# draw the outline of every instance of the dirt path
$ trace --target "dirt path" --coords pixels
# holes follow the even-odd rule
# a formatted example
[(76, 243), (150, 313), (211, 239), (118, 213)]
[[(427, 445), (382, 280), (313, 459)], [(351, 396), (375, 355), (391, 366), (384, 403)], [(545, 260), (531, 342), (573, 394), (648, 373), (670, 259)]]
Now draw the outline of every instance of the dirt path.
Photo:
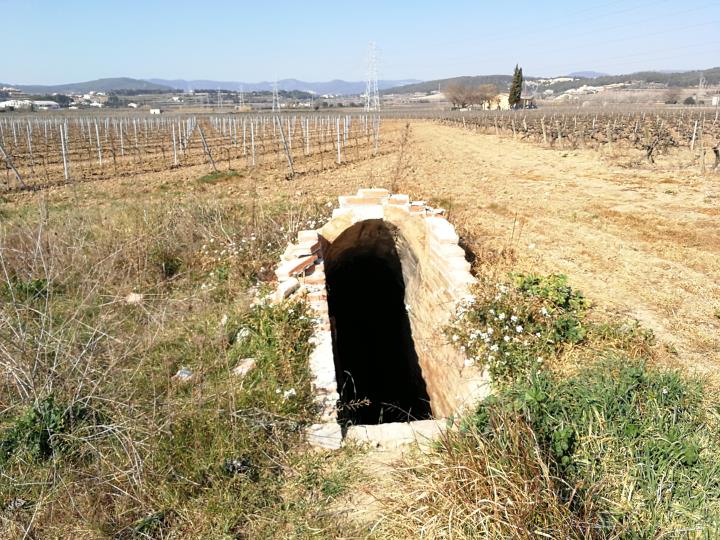
[(665, 164), (662, 169), (628, 169), (608, 164), (596, 151), (556, 151), (525, 143), (433, 124), (415, 124), (407, 158), (410, 170), (400, 186), (420, 198), (446, 199), (452, 206), (451, 220), (459, 227), (516, 246), (522, 267), (565, 274), (597, 304), (637, 319), (653, 330), (670, 353), (682, 365), (710, 374), (720, 365), (720, 173), (703, 176)]

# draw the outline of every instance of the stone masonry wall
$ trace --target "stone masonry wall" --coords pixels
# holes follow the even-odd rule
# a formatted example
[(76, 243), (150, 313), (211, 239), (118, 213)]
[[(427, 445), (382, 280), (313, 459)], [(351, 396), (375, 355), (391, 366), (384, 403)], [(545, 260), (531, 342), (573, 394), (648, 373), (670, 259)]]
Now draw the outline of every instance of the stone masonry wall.
[(316, 346), (310, 362), (318, 404), (323, 425), (313, 426), (308, 438), (319, 437), (314, 442), (322, 446), (332, 446), (340, 435), (332, 425), (337, 420), (336, 405), (338, 397), (332, 348), (332, 339), (325, 284), (324, 255), (332, 255), (333, 242), (345, 231), (358, 222), (369, 220), (384, 220), (395, 232), (396, 248), (401, 262), (406, 291), (405, 299), (419, 361), (430, 398), (433, 415), (437, 418), (447, 417), (473, 405), (489, 392), (488, 377), (468, 361), (462, 353), (448, 343), (443, 330), (461, 300), (469, 294), (469, 287), (475, 282), (454, 228), (445, 218), (443, 210), (431, 208), (421, 201), (411, 201), (407, 195), (391, 194), (385, 189), (360, 189), (356, 195), (339, 197), (339, 208), (333, 211), (332, 219), (319, 230), (299, 232), (297, 243), (289, 245), (276, 272), (279, 284), (274, 299), (279, 301), (293, 294), (305, 294), (310, 305), (317, 315), (316, 331), (313, 340)]

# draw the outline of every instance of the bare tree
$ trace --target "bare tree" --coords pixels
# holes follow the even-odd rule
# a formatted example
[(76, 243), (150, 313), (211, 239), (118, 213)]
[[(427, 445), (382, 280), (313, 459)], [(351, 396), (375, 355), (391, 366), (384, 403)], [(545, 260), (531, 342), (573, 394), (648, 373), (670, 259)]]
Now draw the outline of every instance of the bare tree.
[(450, 85), (443, 91), (446, 97), (452, 104), (454, 108), (464, 108), (474, 105), (482, 105), (487, 104), (489, 108), (492, 102), (498, 94), (497, 89), (493, 84), (484, 84), (476, 87), (466, 85), (459, 83), (455, 83)]
[(496, 86), (492, 84), (483, 84), (478, 87), (475, 92), (475, 103), (485, 106), (485, 104), (489, 110), (492, 104), (496, 99), (498, 94), (498, 91)]
[(472, 93), (470, 87), (460, 83), (454, 83), (447, 86), (443, 92), (446, 97), (452, 104), (453, 108), (465, 108), (471, 104), (472, 104)]
[(676, 104), (680, 101), (681, 93), (680, 89), (676, 87), (669, 87), (665, 94), (664, 100), (665, 104)]

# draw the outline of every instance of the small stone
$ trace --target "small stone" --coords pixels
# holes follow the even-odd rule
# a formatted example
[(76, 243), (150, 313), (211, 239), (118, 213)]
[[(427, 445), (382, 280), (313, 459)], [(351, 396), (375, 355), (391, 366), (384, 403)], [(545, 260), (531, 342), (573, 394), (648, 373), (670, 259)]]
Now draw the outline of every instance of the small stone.
[(142, 303), (143, 299), (143, 295), (139, 293), (132, 292), (127, 295), (125, 299), (125, 302), (130, 305), (136, 305)]
[(172, 378), (174, 380), (180, 383), (187, 383), (191, 381), (194, 377), (194, 373), (188, 368), (182, 367), (178, 371)]
[(357, 193), (357, 197), (369, 197), (373, 198), (384, 197), (389, 197), (390, 193), (387, 189), (381, 188), (360, 188)]
[(317, 230), (300, 230), (297, 235), (298, 243), (310, 242), (315, 243), (318, 239), (318, 234)]
[(243, 327), (237, 332), (235, 341), (237, 342), (235, 343), (244, 343), (250, 335), (250, 329), (246, 327)]
[(386, 203), (389, 205), (400, 205), (402, 206), (409, 205), (409, 196), (405, 194), (396, 194), (391, 196), (390, 196)]
[(246, 376), (256, 365), (256, 359), (251, 357), (242, 359), (239, 363), (232, 371), (233, 375), (241, 378)]

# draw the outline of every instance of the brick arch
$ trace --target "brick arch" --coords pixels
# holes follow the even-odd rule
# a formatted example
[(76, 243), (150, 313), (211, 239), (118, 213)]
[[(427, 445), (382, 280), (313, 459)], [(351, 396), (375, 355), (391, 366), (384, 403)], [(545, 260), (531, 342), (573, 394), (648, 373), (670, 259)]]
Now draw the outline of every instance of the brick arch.
[(320, 230), (299, 232), (298, 243), (288, 247), (276, 272), (279, 282), (277, 300), (292, 294), (304, 293), (318, 317), (314, 340), (315, 348), (310, 361), (317, 401), (324, 425), (315, 426), (315, 442), (323, 445), (323, 434), (337, 438), (339, 431), (332, 426), (337, 420), (337, 403), (339, 399), (332, 346), (332, 327), (328, 309), (325, 270), (344, 251), (361, 243), (371, 245), (383, 226), (392, 232), (393, 245), (381, 249), (393, 248), (399, 256), (405, 290), (405, 300), (420, 367), (426, 384), (433, 416), (441, 419), (460, 413), (489, 392), (487, 376), (468, 361), (464, 354), (449, 343), (442, 331), (460, 301), (469, 294), (469, 287), (475, 282), (457, 234), (440, 209), (433, 209), (421, 201), (411, 202), (407, 195), (394, 195), (383, 189), (360, 189), (356, 195), (340, 197), (331, 219)]

